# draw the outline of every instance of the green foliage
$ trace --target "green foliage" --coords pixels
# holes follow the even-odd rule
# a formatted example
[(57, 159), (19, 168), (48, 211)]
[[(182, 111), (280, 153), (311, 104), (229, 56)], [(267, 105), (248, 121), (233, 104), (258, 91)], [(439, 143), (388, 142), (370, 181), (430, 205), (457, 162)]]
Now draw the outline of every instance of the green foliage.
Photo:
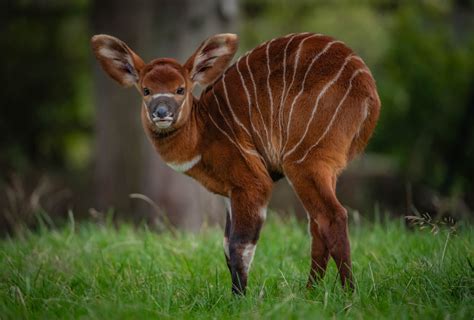
[[(469, 43), (464, 37), (472, 35), (472, 30), (466, 34), (457, 34), (452, 25), (446, 22), (447, 17), (444, 13), (419, 10), (417, 6), (408, 6), (399, 10), (398, 14), (393, 26), (393, 36), (392, 45), (386, 60), (381, 66), (379, 87), (385, 106), (379, 131), (374, 142), (374, 148), (379, 148), (383, 152), (399, 157), (406, 175), (416, 180), (423, 180), (438, 188), (447, 188), (448, 179), (462, 179), (458, 182), (466, 189), (471, 185), (461, 176), (473, 177), (474, 171), (463, 163), (474, 162), (474, 154), (465, 153), (465, 149), (472, 149), (474, 145), (474, 132), (470, 124), (474, 119), (474, 115), (468, 110), (474, 107), (474, 94), (472, 90), (474, 83), (474, 42)], [(397, 92), (404, 98), (397, 101), (393, 92)], [(384, 87), (386, 81), (389, 85)]]
[(243, 6), (246, 22), (242, 29), (244, 50), (273, 37), (292, 32), (308, 31), (327, 34), (344, 41), (365, 60), (375, 75), (382, 102), (381, 118), (373, 140), (369, 146), (370, 151), (386, 155), (394, 160), (407, 180), (427, 184), (445, 193), (466, 191), (473, 188), (474, 170), (474, 90), (474, 3), (464, 1), (402, 1), (398, 2), (378, 0), (366, 1), (350, 1), (344, 0), (327, 2), (307, 1), (248, 1)]
[[(328, 34), (344, 41), (364, 59), (374, 73), (382, 101), (381, 118), (368, 150), (379, 154), (384, 161), (396, 164), (396, 175), (416, 185), (425, 184), (443, 194), (466, 195), (467, 204), (474, 204), (474, 81), (474, 0), (433, 0), (411, 1), (375, 0), (354, 1), (350, 0), (323, 1), (303, 0), (241, 0), (241, 50), (245, 51), (266, 40), (292, 32), (310, 31)], [(73, 176), (87, 177), (84, 172), (91, 160), (92, 128), (93, 117), (89, 36), (88, 26), (91, 19), (91, 2), (87, 0), (59, 1), (5, 0), (0, 5), (0, 38), (3, 67), (0, 77), (2, 83), (0, 127), (0, 183), (12, 172), (27, 176), (29, 172), (47, 170), (68, 172), (62, 176), (67, 180)]]
[(303, 318), (410, 319), (416, 318), (433, 319), (470, 319), (474, 313), (474, 277), (472, 244), (474, 240), (474, 229), (470, 226), (461, 226), (455, 234), (443, 229), (435, 235), (427, 231), (407, 230), (401, 221), (371, 224), (365, 222), (351, 227), (353, 259), (357, 289), (353, 294), (341, 290), (332, 262), (325, 280), (311, 292), (305, 286), (309, 265), (309, 239), (304, 226), (294, 221), (270, 220), (264, 228), (251, 271), (248, 297), (235, 299), (230, 292), (230, 281), (222, 250), (222, 230), (206, 229), (199, 234), (157, 234), (144, 229), (123, 225), (116, 229), (109, 225), (101, 226), (90, 224), (75, 225), (73, 220), (65, 229), (52, 231), (44, 229), (38, 234), (27, 234), (21, 239), (8, 239), (0, 241), (0, 313), (3, 319), (34, 318), (91, 318), (95, 319), (120, 318), (222, 319), (257, 318), (299, 319)]
[(64, 3), (57, 1), (5, 1), (2, 5), (2, 27), (0, 31), (0, 41), (3, 45), (1, 59), (4, 63), (0, 78), (2, 83), (2, 114), (0, 118), (0, 142), (1, 146), (0, 165), (3, 175), (11, 170), (20, 171), (31, 168), (59, 168), (70, 167), (87, 158), (87, 152), (84, 147), (87, 143), (90, 133), (92, 109), (89, 100), (88, 44), (87, 31), (87, 1), (77, 0)]

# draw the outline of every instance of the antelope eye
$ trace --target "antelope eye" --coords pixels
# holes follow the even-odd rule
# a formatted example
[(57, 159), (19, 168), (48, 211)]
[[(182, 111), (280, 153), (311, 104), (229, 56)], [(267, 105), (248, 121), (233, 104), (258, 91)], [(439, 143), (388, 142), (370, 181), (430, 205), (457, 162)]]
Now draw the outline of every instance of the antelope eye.
[(143, 90), (143, 94), (144, 96), (148, 96), (150, 94), (150, 90), (148, 88), (144, 88)]
[(184, 87), (180, 87), (176, 90), (176, 94), (181, 95), (183, 95), (185, 93), (185, 89)]

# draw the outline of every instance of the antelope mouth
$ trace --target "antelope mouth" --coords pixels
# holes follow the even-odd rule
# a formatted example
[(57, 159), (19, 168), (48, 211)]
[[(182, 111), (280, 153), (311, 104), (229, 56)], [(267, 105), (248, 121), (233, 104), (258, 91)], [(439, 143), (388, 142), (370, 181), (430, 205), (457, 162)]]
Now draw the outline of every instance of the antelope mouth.
[(174, 119), (171, 117), (167, 117), (163, 118), (154, 118), (152, 119), (154, 124), (160, 129), (166, 129), (170, 127), (173, 122)]

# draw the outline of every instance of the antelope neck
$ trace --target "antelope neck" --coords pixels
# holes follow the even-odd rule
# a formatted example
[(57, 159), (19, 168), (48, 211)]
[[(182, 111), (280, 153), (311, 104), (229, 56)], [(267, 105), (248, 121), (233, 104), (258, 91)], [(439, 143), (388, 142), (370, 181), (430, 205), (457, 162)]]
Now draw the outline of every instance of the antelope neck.
[(200, 145), (202, 134), (201, 135), (202, 121), (199, 119), (198, 102), (193, 98), (193, 104), (188, 118), (182, 126), (172, 131), (159, 134), (155, 133), (153, 134), (155, 146), (156, 146), (157, 150), (166, 163), (178, 165), (200, 157)]

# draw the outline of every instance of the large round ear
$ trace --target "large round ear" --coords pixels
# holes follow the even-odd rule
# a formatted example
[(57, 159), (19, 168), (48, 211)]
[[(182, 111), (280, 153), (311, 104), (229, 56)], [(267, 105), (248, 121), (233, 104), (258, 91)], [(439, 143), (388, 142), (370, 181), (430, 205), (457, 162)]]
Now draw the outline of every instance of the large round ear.
[(140, 71), (145, 65), (142, 59), (136, 54), (122, 41), (114, 37), (107, 35), (94, 35), (91, 40), (92, 49), (97, 59), (100, 63), (104, 71), (112, 78), (125, 87), (129, 87), (138, 83)]
[(191, 80), (194, 84), (198, 83), (203, 86), (206, 86), (211, 83), (225, 71), (232, 59), (238, 47), (238, 37), (234, 34), (218, 34), (209, 38), (201, 44), (194, 54), (188, 59), (184, 66), (188, 70)]

